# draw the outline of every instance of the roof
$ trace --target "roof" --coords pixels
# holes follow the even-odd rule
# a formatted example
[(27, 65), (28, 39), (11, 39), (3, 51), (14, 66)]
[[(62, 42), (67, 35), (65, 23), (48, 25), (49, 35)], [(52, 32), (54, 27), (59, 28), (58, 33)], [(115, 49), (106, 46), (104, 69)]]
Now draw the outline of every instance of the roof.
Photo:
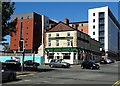
[(47, 30), (49, 31), (46, 32), (53, 32), (66, 31), (72, 31), (76, 30), (72, 28), (64, 23), (60, 21), (58, 24), (53, 27)]
[(73, 24), (84, 23), (88, 23), (88, 21), (82, 21), (80, 22), (71, 22), (68, 24)]
[(69, 31), (77, 31), (82, 33), (88, 36), (89, 36), (89, 35), (82, 32), (64, 23), (60, 21), (58, 24), (51, 28), (46, 31), (49, 32), (56, 32)]

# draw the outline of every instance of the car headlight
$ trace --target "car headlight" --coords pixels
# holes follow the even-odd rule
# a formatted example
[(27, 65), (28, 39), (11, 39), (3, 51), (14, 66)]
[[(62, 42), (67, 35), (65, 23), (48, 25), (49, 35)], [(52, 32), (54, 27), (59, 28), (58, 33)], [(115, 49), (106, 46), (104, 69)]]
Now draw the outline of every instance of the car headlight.
[(68, 64), (63, 64), (66, 65)]
[(94, 63), (93, 66), (96, 66)]

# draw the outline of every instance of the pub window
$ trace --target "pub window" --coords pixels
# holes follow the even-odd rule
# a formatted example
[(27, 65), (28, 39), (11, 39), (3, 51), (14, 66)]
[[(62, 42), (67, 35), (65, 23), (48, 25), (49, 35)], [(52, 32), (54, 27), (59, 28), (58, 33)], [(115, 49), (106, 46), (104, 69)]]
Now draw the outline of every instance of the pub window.
[(70, 46), (70, 40), (68, 38), (67, 42), (67, 46)]
[(48, 38), (52, 37), (51, 36), (51, 34), (48, 34)]
[(59, 33), (58, 34), (57, 32), (56, 37), (59, 37)]
[(59, 40), (56, 40), (56, 46), (59, 46)]
[(63, 59), (70, 59), (70, 53), (64, 53), (63, 56), (64, 54)]
[(69, 31), (67, 34), (68, 38), (70, 35)]
[(51, 46), (51, 40), (48, 41), (48, 46)]

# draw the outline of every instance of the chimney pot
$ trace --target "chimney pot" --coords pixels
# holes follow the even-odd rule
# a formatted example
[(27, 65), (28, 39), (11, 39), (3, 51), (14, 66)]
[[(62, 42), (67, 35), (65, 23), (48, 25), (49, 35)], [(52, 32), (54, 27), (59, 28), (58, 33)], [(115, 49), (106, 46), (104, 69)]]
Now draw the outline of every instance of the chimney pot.
[(68, 25), (69, 25), (69, 20), (66, 18), (64, 18), (64, 23)]

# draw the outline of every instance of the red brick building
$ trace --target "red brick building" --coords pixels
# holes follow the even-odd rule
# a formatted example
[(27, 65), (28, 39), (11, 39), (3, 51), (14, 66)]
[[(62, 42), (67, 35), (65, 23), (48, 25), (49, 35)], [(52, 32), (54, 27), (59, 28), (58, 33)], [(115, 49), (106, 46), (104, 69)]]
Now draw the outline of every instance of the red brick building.
[(33, 12), (34, 13), (29, 13), (23, 14), (13, 15), (12, 20), (13, 18), (13, 20), (17, 18), (16, 33), (12, 33), (12, 35), (10, 39), (10, 50), (18, 51), (19, 49), (19, 42), (22, 37), (24, 41), (24, 43), (25, 51), (30, 53), (31, 52), (35, 51), (33, 50), (37, 51), (38, 47), (41, 45), (42, 37), (42, 21), (41, 17), (42, 19), (41, 15), (38, 14)]
[(69, 25), (75, 28), (75, 24), (77, 29), (78, 30), (84, 33), (88, 34), (88, 21), (84, 21), (82, 22), (70, 22)]

